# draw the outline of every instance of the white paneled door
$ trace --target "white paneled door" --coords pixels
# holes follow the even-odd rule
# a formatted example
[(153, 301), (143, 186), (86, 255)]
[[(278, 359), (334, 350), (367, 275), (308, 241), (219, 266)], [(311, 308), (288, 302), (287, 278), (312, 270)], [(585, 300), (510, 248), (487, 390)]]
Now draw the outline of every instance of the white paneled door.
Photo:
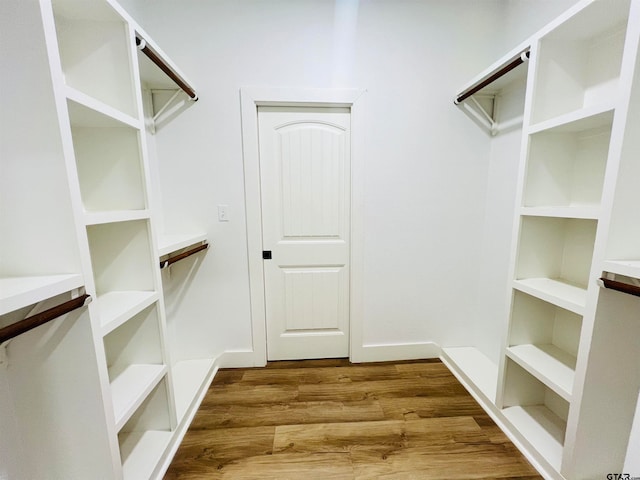
[(349, 356), (349, 292), (350, 210), (350, 114), (347, 108), (260, 107), (258, 112), (263, 231), (263, 247), (268, 360), (345, 357)]

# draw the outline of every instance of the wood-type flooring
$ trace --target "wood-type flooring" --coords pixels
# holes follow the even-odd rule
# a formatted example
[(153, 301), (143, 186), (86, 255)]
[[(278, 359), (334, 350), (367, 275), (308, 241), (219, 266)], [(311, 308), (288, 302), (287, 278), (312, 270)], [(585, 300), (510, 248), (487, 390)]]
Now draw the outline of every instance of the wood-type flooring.
[(443, 364), (436, 360), (391, 363), (351, 364), (346, 360), (317, 360), (296, 362), (272, 362), (265, 368), (219, 370), (166, 475), (165, 480), (244, 479), (278, 480), (371, 479), (511, 479), (525, 480), (542, 479), (539, 475)]

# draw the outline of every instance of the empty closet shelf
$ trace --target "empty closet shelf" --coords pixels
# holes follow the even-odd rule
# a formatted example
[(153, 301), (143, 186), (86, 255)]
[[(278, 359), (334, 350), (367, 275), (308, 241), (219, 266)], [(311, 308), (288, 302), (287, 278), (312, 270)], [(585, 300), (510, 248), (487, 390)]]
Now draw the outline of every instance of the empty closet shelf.
[(507, 356), (517, 363), (523, 368), (567, 401), (571, 401), (575, 372), (576, 358), (568, 353), (553, 345), (537, 345), (527, 344), (525, 345), (518, 345), (507, 348)]
[(177, 262), (193, 255), (204, 250), (208, 249), (209, 245), (208, 243), (203, 243), (203, 244), (186, 249), (180, 253), (173, 255), (161, 260), (159, 264), (161, 269), (165, 268)]
[(184, 233), (186, 234), (160, 234), (158, 244), (158, 254), (161, 256), (169, 255), (188, 247), (206, 242), (207, 240), (206, 234), (202, 233), (192, 234)]
[(545, 458), (550, 465), (555, 469), (559, 471), (561, 465), (566, 423), (559, 417), (544, 406), (540, 405), (532, 406), (515, 406), (506, 408), (502, 411), (507, 420), (514, 426), (524, 442), (528, 443)]
[(123, 465), (123, 476), (124, 480), (134, 480), (152, 478), (153, 473), (157, 465), (168, 446), (172, 438), (172, 432), (160, 430), (147, 430), (122, 433), (119, 434), (120, 451)]
[(498, 378), (498, 366), (483, 353), (478, 349), (474, 347), (452, 347), (452, 348), (442, 348), (443, 359), (446, 363), (451, 364), (451, 368), (462, 376), (468, 384), (477, 387), (480, 393), (485, 396), (488, 401), (495, 402)]
[(70, 120), (73, 127), (120, 127), (127, 126), (140, 130), (141, 124), (139, 120), (71, 87), (67, 87), (66, 92)]
[(586, 289), (565, 282), (559, 279), (543, 278), (529, 278), (525, 279), (515, 280), (513, 286), (518, 290), (580, 315), (584, 314), (587, 293)]
[(204, 389), (208, 388), (214, 372), (214, 359), (197, 359), (195, 360), (186, 360), (178, 362), (172, 367), (172, 377), (174, 388), (177, 417), (180, 423), (191, 407), (193, 402), (198, 401)]
[(534, 216), (559, 218), (597, 220), (600, 215), (600, 208), (597, 206), (538, 206), (534, 207), (521, 207), (521, 215), (526, 216)]
[(101, 324), (102, 326), (102, 334), (106, 335), (149, 306), (158, 300), (159, 296), (157, 292), (149, 291), (114, 291), (98, 296), (98, 304)]
[(140, 406), (151, 392), (167, 373), (167, 369), (165, 365), (132, 364), (128, 366), (121, 371), (115, 374), (109, 373), (112, 377), (111, 384), (111, 389), (114, 412), (116, 423), (116, 429), (119, 431)]
[(57, 275), (35, 276), (11, 277), (0, 278), (0, 315), (25, 307), (81, 287), (84, 285), (83, 279), (80, 274), (61, 274)]
[(535, 124), (530, 127), (529, 133), (533, 134), (544, 131), (551, 130), (555, 132), (577, 132), (591, 130), (600, 127), (611, 125), (613, 121), (613, 113), (614, 107), (613, 102), (599, 105), (590, 106)]
[(96, 225), (122, 222), (140, 220), (146, 220), (150, 218), (150, 212), (147, 210), (114, 210), (116, 211), (93, 212), (85, 214), (85, 223), (88, 225)]
[(604, 271), (633, 278), (640, 279), (640, 260), (612, 260), (603, 262), (603, 269)]

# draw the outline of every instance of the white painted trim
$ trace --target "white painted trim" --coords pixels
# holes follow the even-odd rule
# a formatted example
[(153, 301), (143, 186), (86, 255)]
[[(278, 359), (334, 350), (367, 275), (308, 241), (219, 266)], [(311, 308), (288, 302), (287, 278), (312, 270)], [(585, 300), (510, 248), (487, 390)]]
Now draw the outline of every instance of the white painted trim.
[(355, 363), (390, 361), (397, 361), (419, 359), (440, 358), (442, 352), (440, 346), (432, 342), (425, 342), (421, 343), (405, 344), (369, 345), (365, 345), (361, 347), (357, 357), (353, 356), (350, 360)]
[(362, 295), (363, 291), (364, 205), (365, 109), (366, 89), (338, 89), (332, 88), (320, 89), (243, 87), (240, 91), (246, 213), (252, 337), (252, 366), (264, 366), (267, 360), (266, 343), (266, 321), (262, 251), (262, 221), (260, 185), (258, 130), (258, 106), (305, 106), (346, 107), (351, 108), (352, 147), (351, 168), (351, 235), (350, 326), (350, 356), (352, 360), (360, 357), (362, 349), (363, 315)]
[(256, 356), (254, 351), (248, 350), (244, 351), (226, 351), (216, 360), (216, 365), (222, 368), (248, 368), (258, 366), (264, 366), (263, 362), (256, 364)]

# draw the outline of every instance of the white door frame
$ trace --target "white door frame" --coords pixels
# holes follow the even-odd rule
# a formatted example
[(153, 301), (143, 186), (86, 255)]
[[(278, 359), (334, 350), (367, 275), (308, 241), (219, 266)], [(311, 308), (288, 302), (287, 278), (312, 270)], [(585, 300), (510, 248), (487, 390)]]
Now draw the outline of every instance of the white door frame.
[(364, 195), (364, 173), (365, 143), (364, 138), (366, 89), (319, 89), (243, 87), (241, 91), (241, 114), (247, 236), (251, 313), (253, 366), (265, 366), (267, 361), (266, 319), (262, 249), (262, 220), (258, 125), (258, 106), (269, 106), (348, 107), (351, 112), (351, 228), (350, 261), (350, 360), (354, 362), (361, 361), (363, 332), (363, 303)]

